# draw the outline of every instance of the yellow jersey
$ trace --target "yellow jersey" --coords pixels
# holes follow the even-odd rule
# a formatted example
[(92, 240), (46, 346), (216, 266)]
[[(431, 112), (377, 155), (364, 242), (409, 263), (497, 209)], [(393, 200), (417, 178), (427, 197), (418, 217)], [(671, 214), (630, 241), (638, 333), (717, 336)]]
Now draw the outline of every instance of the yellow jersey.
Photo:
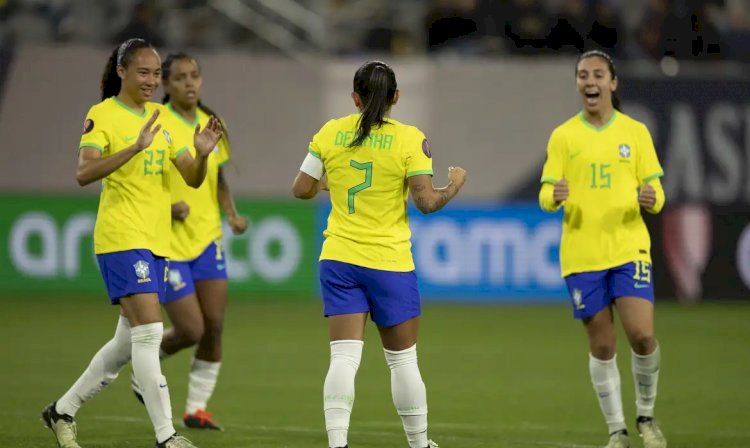
[(560, 208), (553, 201), (553, 184), (564, 178), (568, 181), (569, 195), (564, 204), (564, 217), (560, 251), (562, 276), (576, 273), (604, 270), (634, 261), (650, 261), (650, 237), (642, 217), (638, 197), (638, 188), (647, 183), (655, 189), (657, 198), (655, 206), (648, 212), (657, 214), (665, 204), (664, 192), (659, 179), (663, 175), (650, 134), (645, 125), (622, 113), (615, 111), (608, 124), (598, 129), (586, 121), (582, 113), (570, 119), (553, 131), (550, 138), (541, 181), (540, 204), (547, 212)]
[[(115, 171), (102, 179), (102, 187), (94, 235), (95, 254), (101, 254), (136, 249), (146, 249), (158, 256), (168, 257), (170, 253), (170, 191), (167, 176), (170, 170), (171, 161), (184, 151), (188, 150), (187, 146), (180, 147), (172, 140), (168, 126), (164, 126), (155, 136), (151, 145)], [(111, 97), (92, 107), (87, 114), (79, 148), (88, 147), (95, 148), (106, 158), (133, 145), (137, 140), (142, 128), (157, 108), (162, 109), (156, 123), (165, 123), (164, 116), (167, 112), (162, 105), (149, 102), (144, 105), (145, 111), (141, 113), (125, 105), (115, 97)]]
[[(184, 221), (172, 220), (172, 259), (179, 261), (189, 261), (198, 258), (210, 243), (219, 240), (222, 236), (222, 230), (218, 197), (218, 177), (219, 167), (229, 160), (229, 147), (226, 137), (222, 136), (214, 150), (209, 156), (207, 162), (207, 170), (205, 179), (199, 188), (193, 188), (187, 185), (179, 173), (174, 172), (170, 174), (171, 199), (172, 203), (183, 201), (189, 205), (189, 214)], [(189, 122), (168, 103), (166, 107), (176, 123), (170, 128), (170, 132), (179, 141), (192, 141), (196, 127), (199, 123), (202, 130), (209, 121), (210, 116), (198, 108), (195, 122)], [(191, 153), (195, 156), (192, 144)]]
[(368, 138), (359, 146), (353, 148), (347, 147), (356, 136), (360, 113), (328, 121), (314, 137), (309, 147), (309, 152), (322, 161), (327, 176), (332, 207), (328, 220), (320, 260), (334, 260), (374, 269), (399, 272), (406, 272), (414, 270), (411, 248), (409, 223), (407, 213), (408, 177), (423, 174), (432, 175), (432, 161), (428, 143), (423, 133), (415, 127), (390, 119), (381, 127), (372, 129)]

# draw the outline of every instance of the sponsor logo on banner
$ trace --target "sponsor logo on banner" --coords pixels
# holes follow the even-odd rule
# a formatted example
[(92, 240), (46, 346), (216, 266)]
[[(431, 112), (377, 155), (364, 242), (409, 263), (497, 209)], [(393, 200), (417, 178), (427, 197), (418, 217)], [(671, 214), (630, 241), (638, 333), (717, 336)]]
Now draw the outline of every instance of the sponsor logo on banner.
[(434, 215), (412, 214), (411, 220), (413, 252), (419, 278), (422, 295), (428, 298), (475, 299), (503, 299), (564, 300), (567, 296), (567, 290), (560, 274), (559, 259), (559, 246), (562, 214), (548, 214), (541, 211), (535, 203), (527, 206), (495, 206), (463, 208), (459, 205), (449, 207)]
[[(0, 271), (4, 273), (4, 288), (8, 291), (105, 292), (93, 248), (93, 233), (96, 216), (97, 199), (93, 197), (77, 198), (41, 196), (32, 200), (16, 200), (13, 195), (0, 197), (9, 206), (0, 211), (0, 238), (8, 242), (0, 255)], [(296, 204), (291, 207), (288, 201), (247, 201), (239, 199), (236, 205), (242, 214), (246, 209), (253, 226), (246, 234), (235, 237), (225, 223), (224, 230), (225, 239), (222, 246), (226, 251), (226, 263), (220, 262), (228, 271), (232, 292), (256, 292), (266, 294), (303, 294), (311, 297), (315, 293), (317, 258), (314, 204)], [(150, 281), (150, 268), (144, 260), (132, 265), (139, 282)], [(177, 283), (176, 271), (169, 276), (172, 283)]]

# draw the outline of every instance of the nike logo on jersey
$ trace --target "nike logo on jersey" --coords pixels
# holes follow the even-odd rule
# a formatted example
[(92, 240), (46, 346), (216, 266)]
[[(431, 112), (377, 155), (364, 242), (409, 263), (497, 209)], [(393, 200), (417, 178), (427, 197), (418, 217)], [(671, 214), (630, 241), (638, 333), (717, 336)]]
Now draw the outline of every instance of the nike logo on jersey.
[(128, 136), (124, 138), (124, 139), (126, 143), (129, 143), (137, 138), (137, 136)]
[(574, 153), (570, 154), (569, 159), (572, 160), (576, 158), (582, 151), (580, 150)]
[(641, 283), (635, 283), (634, 286), (636, 289), (640, 289), (647, 288), (651, 285), (647, 284)]

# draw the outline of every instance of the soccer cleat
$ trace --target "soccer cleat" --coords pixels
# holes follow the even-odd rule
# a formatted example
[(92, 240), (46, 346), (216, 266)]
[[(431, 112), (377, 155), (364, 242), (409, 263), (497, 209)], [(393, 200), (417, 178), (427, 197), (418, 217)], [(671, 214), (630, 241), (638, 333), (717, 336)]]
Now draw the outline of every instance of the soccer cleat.
[(628, 434), (626, 430), (622, 430), (611, 434), (608, 443), (604, 448), (630, 448), (630, 442)]
[(636, 425), (641, 436), (644, 448), (667, 448), (667, 441), (655, 420), (653, 417), (649, 417), (639, 416), (636, 421)]
[(143, 392), (137, 380), (136, 380), (134, 372), (131, 372), (131, 388), (133, 392), (136, 397), (141, 403), (145, 405), (145, 402), (143, 396)]
[(199, 408), (194, 414), (185, 413), (183, 416), (183, 425), (188, 428), (216, 430), (223, 431), (223, 428), (212, 420), (213, 414)]
[(55, 436), (57, 443), (60, 448), (82, 448), (77, 443), (76, 439), (77, 435), (77, 431), (76, 424), (72, 416), (62, 414), (58, 414), (55, 408), (57, 402), (53, 402), (43, 410), (41, 417), (45, 427), (51, 429)]
[(184, 437), (180, 436), (175, 433), (175, 434), (168, 439), (164, 442), (160, 443), (156, 442), (156, 448), (197, 448), (193, 443)]
[(439, 448), (438, 444), (432, 440), (429, 440), (428, 442), (428, 446), (425, 448)]

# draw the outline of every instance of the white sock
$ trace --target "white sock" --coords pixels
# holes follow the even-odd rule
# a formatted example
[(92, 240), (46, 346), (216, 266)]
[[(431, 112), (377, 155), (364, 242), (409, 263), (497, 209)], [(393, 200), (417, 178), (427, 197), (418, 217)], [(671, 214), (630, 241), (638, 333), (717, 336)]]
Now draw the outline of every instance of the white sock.
[(427, 429), (427, 414), (426, 391), (418, 366), (416, 345), (402, 351), (394, 351), (384, 350), (387, 363), (391, 371), (391, 386), (393, 402), (402, 421), (410, 448), (423, 448), (428, 446)]
[(143, 398), (150, 418), (154, 427), (157, 440), (160, 444), (176, 433), (172, 423), (171, 404), (166, 379), (161, 373), (159, 357), (159, 348), (163, 333), (163, 323), (159, 322), (131, 328), (132, 354), (132, 365), (135, 376), (141, 387)]
[(620, 374), (617, 366), (616, 355), (611, 360), (599, 360), (590, 354), (589, 359), (589, 368), (593, 386), (596, 392), (599, 403), (610, 433), (626, 429), (621, 396), (620, 381)]
[(329, 368), (324, 384), (324, 413), (330, 448), (345, 447), (348, 443), (347, 439), (350, 417), (355, 397), (355, 377), (360, 364), (363, 345), (363, 341), (357, 340), (339, 340), (330, 343), (331, 356)]
[(632, 351), (632, 368), (635, 386), (636, 398), (637, 416), (653, 417), (656, 396), (660, 365), (660, 350), (658, 345), (654, 351), (650, 355), (641, 356)]
[(109, 341), (95, 354), (87, 368), (74, 384), (61, 398), (57, 400), (56, 411), (61, 414), (75, 416), (81, 405), (92, 398), (118, 377), (119, 370), (130, 360), (131, 348), (130, 326), (126, 318), (120, 315), (114, 337)]
[(193, 414), (199, 409), (207, 409), (207, 403), (211, 396), (215, 387), (220, 369), (221, 362), (211, 362), (193, 358), (191, 369), (189, 376), (188, 394), (186, 406), (186, 413)]

